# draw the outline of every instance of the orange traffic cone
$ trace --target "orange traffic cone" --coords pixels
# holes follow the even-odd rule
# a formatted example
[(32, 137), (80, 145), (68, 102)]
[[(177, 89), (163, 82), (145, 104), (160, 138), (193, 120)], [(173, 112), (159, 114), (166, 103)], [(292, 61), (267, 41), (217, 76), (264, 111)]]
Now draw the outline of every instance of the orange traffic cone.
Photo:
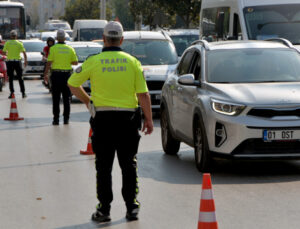
[(218, 229), (218, 225), (217, 223), (215, 211), (215, 207), (212, 190), (211, 177), (209, 173), (204, 173), (203, 176), (202, 189), (200, 206), (200, 210), (198, 224), (198, 229)]
[(11, 104), (10, 113), (10, 117), (8, 118), (4, 118), (4, 120), (13, 121), (24, 120), (24, 118), (20, 117), (19, 117), (18, 113), (17, 106), (14, 94), (12, 94)]
[(92, 129), (90, 128), (88, 141), (87, 148), (86, 150), (82, 150), (81, 149), (80, 154), (87, 155), (91, 155), (95, 153), (93, 152), (91, 142), (92, 144), (91, 137), (92, 133)]

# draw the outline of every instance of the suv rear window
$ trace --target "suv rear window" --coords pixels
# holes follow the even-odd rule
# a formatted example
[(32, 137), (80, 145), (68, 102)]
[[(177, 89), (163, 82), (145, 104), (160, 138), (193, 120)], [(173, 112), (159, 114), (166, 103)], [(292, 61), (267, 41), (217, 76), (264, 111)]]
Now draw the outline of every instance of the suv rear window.
[(134, 56), (140, 61), (142, 65), (166, 65), (177, 64), (178, 57), (174, 46), (169, 41), (157, 40), (124, 40), (123, 44), (122, 45), (122, 49), (126, 52)]

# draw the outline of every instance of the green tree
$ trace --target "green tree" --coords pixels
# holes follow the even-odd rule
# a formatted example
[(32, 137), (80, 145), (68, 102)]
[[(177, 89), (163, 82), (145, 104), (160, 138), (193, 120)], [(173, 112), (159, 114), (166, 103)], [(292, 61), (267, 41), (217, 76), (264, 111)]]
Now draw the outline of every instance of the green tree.
[(201, 5), (201, 0), (183, 0), (177, 1), (174, 5), (174, 0), (154, 0), (152, 1), (156, 2), (163, 8), (171, 15), (176, 15), (180, 17), (184, 22), (186, 28), (190, 28), (191, 24), (195, 24), (198, 25), (199, 21), (199, 17)]
[(117, 19), (117, 17), (122, 24), (124, 29), (125, 30), (133, 30), (134, 28), (134, 20), (129, 8), (129, 0), (113, 0), (111, 4), (113, 9), (114, 9), (115, 18), (113, 19)]
[[(99, 19), (100, 17), (100, 7), (99, 0), (71, 0), (67, 2), (65, 10), (65, 16), (62, 18), (67, 21), (72, 25), (76, 19)], [(107, 7), (106, 12), (106, 16), (109, 21), (111, 18), (112, 13), (111, 8)]]
[(170, 26), (174, 24), (175, 22), (175, 16), (170, 14), (165, 10), (160, 7), (163, 6), (157, 2), (159, 1), (147, 0), (130, 0), (129, 2), (130, 10), (133, 16), (135, 22), (139, 22), (141, 14), (142, 16), (142, 20), (144, 25), (149, 25), (151, 29), (155, 28), (156, 26), (163, 27)]

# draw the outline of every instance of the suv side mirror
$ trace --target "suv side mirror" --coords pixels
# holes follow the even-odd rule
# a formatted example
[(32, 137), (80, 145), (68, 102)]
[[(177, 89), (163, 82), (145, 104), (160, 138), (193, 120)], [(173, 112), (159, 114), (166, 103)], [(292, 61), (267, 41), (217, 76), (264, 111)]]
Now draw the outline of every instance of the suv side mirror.
[(187, 74), (180, 76), (178, 80), (178, 83), (182, 85), (191, 86), (199, 86), (201, 85), (199, 81), (195, 80), (194, 75), (192, 74)]

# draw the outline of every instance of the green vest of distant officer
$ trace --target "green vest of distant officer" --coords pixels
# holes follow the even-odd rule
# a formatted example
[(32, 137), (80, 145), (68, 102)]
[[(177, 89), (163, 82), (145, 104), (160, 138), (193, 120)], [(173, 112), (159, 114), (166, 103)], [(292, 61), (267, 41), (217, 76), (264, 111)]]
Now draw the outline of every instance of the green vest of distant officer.
[(46, 66), (44, 74), (44, 79), (48, 84), (48, 72), (51, 67), (51, 86), (53, 105), (53, 125), (59, 125), (60, 109), (60, 99), (62, 94), (64, 109), (63, 113), (64, 119), (64, 124), (69, 124), (70, 108), (70, 98), (71, 94), (69, 89), (67, 83), (72, 71), (72, 65), (78, 65), (78, 60), (74, 48), (66, 44), (65, 43), (65, 30), (57, 30), (57, 37), (58, 43), (50, 48)]

